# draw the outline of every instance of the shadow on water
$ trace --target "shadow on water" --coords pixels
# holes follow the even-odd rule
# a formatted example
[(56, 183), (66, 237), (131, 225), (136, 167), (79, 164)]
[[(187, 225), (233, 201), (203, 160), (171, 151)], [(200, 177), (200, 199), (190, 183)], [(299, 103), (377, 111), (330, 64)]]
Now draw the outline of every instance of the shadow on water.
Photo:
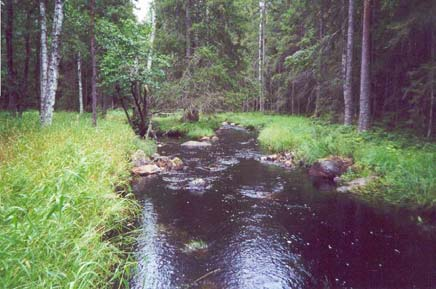
[(181, 148), (178, 141), (168, 140), (161, 150), (162, 155), (180, 156), (187, 166), (185, 170), (141, 179), (134, 184), (134, 189), (143, 203), (143, 233), (139, 240), (137, 255), (140, 266), (132, 282), (132, 288), (158, 289), (173, 288), (269, 288), (436, 288), (436, 237), (420, 231), (403, 212), (385, 207), (374, 208), (347, 196), (317, 190), (304, 171), (291, 171), (271, 164), (259, 162), (261, 154), (255, 142), (255, 135), (239, 128), (226, 127), (218, 132), (220, 139), (213, 147), (198, 149)]

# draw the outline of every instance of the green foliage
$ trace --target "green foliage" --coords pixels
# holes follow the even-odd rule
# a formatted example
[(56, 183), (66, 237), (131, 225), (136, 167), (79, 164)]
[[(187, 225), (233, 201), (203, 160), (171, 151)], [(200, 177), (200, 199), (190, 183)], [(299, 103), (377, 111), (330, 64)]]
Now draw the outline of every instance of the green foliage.
[(115, 281), (127, 282), (134, 264), (125, 246), (133, 245), (134, 236), (125, 233), (127, 223), (139, 210), (134, 198), (122, 197), (114, 191), (118, 187), (129, 188), (129, 170), (128, 157), (130, 152), (136, 149), (136, 138), (125, 122), (120, 120), (119, 114), (108, 113), (108, 120), (100, 120), (98, 129), (91, 127), (89, 115), (80, 116), (70, 113), (56, 113), (52, 127), (40, 128), (37, 112), (26, 112), (21, 119), (13, 119), (4, 113), (0, 114), (0, 222), (0, 274), (1, 288), (110, 288)]
[[(241, 106), (242, 102), (253, 89), (253, 84), (244, 71), (248, 64), (243, 57), (245, 51), (242, 44), (245, 27), (249, 20), (248, 15), (244, 14), (243, 10), (246, 6), (246, 1), (221, 0), (189, 1), (157, 0), (156, 3), (158, 24), (156, 44), (158, 50), (171, 59), (171, 65), (167, 70), (167, 82), (158, 93), (160, 97), (170, 101), (172, 107), (182, 108), (186, 110), (197, 110), (207, 113), (222, 109), (227, 109)], [(187, 29), (186, 11), (189, 11), (191, 26)], [(163, 108), (168, 108), (168, 102), (162, 104)], [(191, 47), (191, 52), (188, 57), (187, 48)]]
[(258, 128), (260, 132), (258, 138), (261, 145), (267, 149), (277, 152), (288, 151), (294, 151), (298, 156), (309, 164), (321, 158), (333, 155), (352, 157), (355, 163), (354, 177), (371, 174), (375, 174), (380, 177), (378, 184), (370, 187), (367, 192), (383, 198), (392, 203), (409, 203), (421, 205), (436, 205), (436, 145), (403, 135), (378, 131), (362, 134), (357, 133), (352, 127), (346, 127), (338, 125), (331, 125), (303, 117), (273, 115), (233, 113), (220, 114), (219, 118), (244, 125)]
[(125, 91), (129, 93), (131, 83), (135, 81), (148, 84), (154, 87), (158, 87), (158, 79), (164, 75), (160, 67), (164, 60), (154, 55), (154, 65), (150, 71), (147, 67), (147, 61), (150, 54), (150, 46), (149, 39), (150, 29), (149, 25), (144, 24), (140, 24), (135, 21), (130, 19), (122, 20), (119, 24), (115, 24), (105, 19), (100, 19), (97, 23), (97, 41), (104, 51), (100, 55), (100, 70), (104, 85), (111, 87), (118, 83)]

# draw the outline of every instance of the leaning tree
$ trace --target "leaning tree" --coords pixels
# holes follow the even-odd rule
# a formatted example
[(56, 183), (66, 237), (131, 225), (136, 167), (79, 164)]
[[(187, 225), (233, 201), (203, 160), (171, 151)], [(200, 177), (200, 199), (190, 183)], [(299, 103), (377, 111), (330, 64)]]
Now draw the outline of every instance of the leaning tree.
[[(151, 108), (154, 100), (151, 96), (151, 90), (157, 87), (158, 81), (163, 75), (162, 69), (158, 68), (162, 65), (163, 61), (160, 57), (155, 54), (150, 56), (150, 40), (152, 25), (146, 24), (141, 24), (129, 19), (123, 21), (119, 24), (114, 24), (103, 19), (97, 23), (97, 40), (102, 49), (100, 64), (100, 71), (102, 79), (102, 85), (109, 88), (113, 91), (118, 102), (123, 109), (129, 124), (138, 135), (142, 137), (146, 136), (150, 130), (152, 112)], [(153, 58), (153, 66), (150, 65), (149, 56)]]

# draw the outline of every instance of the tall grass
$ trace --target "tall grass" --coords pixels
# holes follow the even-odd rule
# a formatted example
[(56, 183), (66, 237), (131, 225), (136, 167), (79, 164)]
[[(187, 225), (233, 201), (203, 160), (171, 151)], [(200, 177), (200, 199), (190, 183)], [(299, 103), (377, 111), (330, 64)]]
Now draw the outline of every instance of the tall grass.
[(137, 147), (138, 142), (130, 128), (116, 115), (108, 114), (108, 120), (100, 120), (97, 128), (91, 127), (90, 117), (69, 113), (55, 113), (52, 127), (40, 128), (37, 112), (26, 112), (21, 119), (9, 118), (4, 112), (0, 116), (0, 288), (108, 288), (116, 280), (125, 282), (132, 265), (121, 246), (132, 241), (132, 236), (116, 233), (123, 231), (129, 219), (137, 213), (138, 207), (133, 198), (122, 197), (115, 192), (115, 188), (121, 186), (128, 187), (128, 154)]
[(279, 152), (289, 150), (295, 152), (308, 163), (312, 163), (318, 159), (332, 155), (340, 155), (354, 158), (356, 171), (354, 177), (364, 175), (375, 174), (380, 177), (376, 185), (369, 187), (366, 192), (382, 197), (391, 203), (410, 203), (414, 205), (431, 206), (436, 206), (436, 144), (425, 142), (411, 136), (385, 132), (381, 130), (360, 134), (356, 132), (355, 128), (323, 123), (309, 118), (294, 116), (267, 115), (256, 113), (225, 113), (219, 115), (220, 119), (239, 123), (245, 126), (256, 127), (259, 131), (259, 141), (262, 146), (271, 151)]
[(212, 136), (215, 134), (215, 130), (219, 127), (219, 121), (216, 117), (208, 116), (202, 116), (199, 122), (182, 122), (182, 114), (174, 114), (164, 117), (157, 117), (153, 118), (156, 127), (159, 132), (164, 133), (176, 133), (189, 138), (193, 139), (197, 139), (206, 136)]

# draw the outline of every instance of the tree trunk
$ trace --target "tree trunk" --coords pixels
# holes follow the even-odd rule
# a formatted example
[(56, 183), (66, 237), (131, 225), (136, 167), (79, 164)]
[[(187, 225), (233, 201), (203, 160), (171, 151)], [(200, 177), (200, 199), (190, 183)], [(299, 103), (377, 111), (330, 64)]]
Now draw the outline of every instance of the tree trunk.
[(295, 108), (294, 110), (295, 106), (295, 81), (292, 81), (292, 87), (291, 96), (292, 94), (291, 103), (291, 113), (292, 115), (295, 114)]
[(47, 79), (48, 61), (47, 38), (47, 32), (46, 13), (45, 0), (40, 0), (39, 5), (40, 3), (40, 35), (41, 39), (40, 50), (40, 99), (41, 105), (40, 110), (41, 124), (46, 122), (45, 116), (46, 117), (47, 104), (46, 103), (46, 87)]
[(318, 62), (318, 73), (316, 90), (315, 109), (314, 116), (318, 117), (321, 113), (322, 98), (322, 94), (323, 76), (324, 78), (323, 71), (323, 49), (324, 27), (324, 9), (323, 0), (320, 0), (320, 6), (319, 29), (319, 42), (320, 42)]
[(83, 105), (83, 93), (82, 80), (81, 61), (81, 54), (82, 53), (78, 52), (77, 59), (77, 67), (78, 85), (79, 103), (79, 113), (82, 114), (84, 110)]
[(52, 30), (50, 54), (47, 67), (47, 48), (45, 4), (43, 0), (40, 1), (41, 25), (41, 50), (45, 50), (45, 52), (41, 51), (41, 58), (42, 67), (41, 71), (44, 76), (41, 78), (47, 80), (41, 85), (46, 87), (41, 89), (42, 100), (41, 101), (42, 105), (41, 110), (41, 121), (42, 125), (50, 125), (52, 121), (56, 92), (58, 83), (58, 79), (60, 56), (60, 37), (62, 29), (63, 17), (63, 0), (56, 0), (55, 5)]
[(369, 105), (370, 91), (370, 69), (369, 71), (370, 61), (369, 56), (370, 50), (370, 28), (371, 6), (371, 0), (364, 0), (363, 24), (362, 41), (362, 57), (361, 72), (360, 95), (360, 104), (359, 123), (358, 127), (359, 131), (367, 131), (369, 128), (369, 123), (370, 109)]
[(95, 0), (91, 0), (90, 5), (90, 51), (92, 70), (91, 84), (92, 106), (92, 122), (93, 126), (97, 126), (97, 100), (96, 83), (97, 73), (96, 69), (95, 40), (94, 29), (95, 23), (94, 25), (95, 19)]
[(153, 47), (155, 38), (156, 28), (156, 18), (154, 4), (153, 2), (152, 5), (150, 9), (151, 15), (151, 28), (150, 45), (150, 49), (147, 61), (147, 69), (150, 70), (151, 70), (152, 66), (153, 56)]
[(8, 78), (7, 76), (8, 86), (7, 84), (8, 90), (8, 108), (14, 116), (16, 115), (17, 107), (16, 77), (14, 66), (14, 58), (13, 33), (14, 13), (13, 0), (7, 0), (6, 5), (7, 19), (5, 33), (6, 46), (7, 62), (7, 70)]
[(185, 15), (185, 19), (186, 39), (186, 58), (188, 63), (191, 57), (191, 48), (192, 50), (191, 43), (191, 30), (192, 24), (191, 13), (190, 8), (191, 10), (191, 0), (186, 0)]
[(17, 108), (20, 115), (23, 109), (22, 106), (23, 102), (23, 98), (27, 96), (29, 71), (31, 52), (31, 44), (30, 35), (32, 19), (31, 20), (32, 9), (27, 12), (26, 26), (25, 39), (24, 38), (25, 48), (25, 59), (23, 71), (23, 75), (21, 87), (20, 99), (18, 102), (18, 106)]
[(266, 9), (264, 0), (259, 0), (260, 17), (259, 26), (259, 34), (258, 57), (258, 70), (259, 92), (259, 111), (264, 112), (264, 84), (265, 84), (264, 79), (264, 73), (265, 43), (265, 23)]
[(347, 50), (346, 57), (346, 71), (344, 89), (344, 125), (351, 125), (352, 123), (353, 110), (352, 83), (353, 58), (354, 31), (354, 0), (349, 0), (348, 19), (347, 45), (346, 52)]
[(431, 41), (430, 47), (431, 51), (430, 55), (431, 55), (430, 65), (431, 63), (430, 74), (430, 102), (429, 115), (428, 126), (427, 137), (430, 138), (432, 134), (433, 126), (433, 121), (434, 115), (433, 117), (434, 105), (434, 63), (435, 49), (434, 40), (433, 29), (431, 29)]

